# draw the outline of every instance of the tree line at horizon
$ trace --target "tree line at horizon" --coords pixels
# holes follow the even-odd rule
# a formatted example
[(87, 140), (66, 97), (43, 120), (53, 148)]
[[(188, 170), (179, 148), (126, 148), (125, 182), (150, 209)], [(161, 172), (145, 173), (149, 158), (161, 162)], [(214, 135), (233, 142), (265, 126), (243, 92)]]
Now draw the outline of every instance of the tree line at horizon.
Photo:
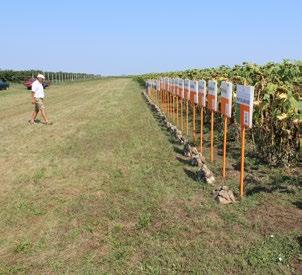
[(47, 81), (57, 82), (70, 81), (89, 79), (100, 77), (100, 75), (82, 73), (62, 72), (64, 71), (55, 72), (39, 70), (1, 70), (0, 68), (0, 79), (6, 81), (16, 83), (20, 83), (27, 79), (35, 77), (39, 74), (43, 74), (45, 77)]

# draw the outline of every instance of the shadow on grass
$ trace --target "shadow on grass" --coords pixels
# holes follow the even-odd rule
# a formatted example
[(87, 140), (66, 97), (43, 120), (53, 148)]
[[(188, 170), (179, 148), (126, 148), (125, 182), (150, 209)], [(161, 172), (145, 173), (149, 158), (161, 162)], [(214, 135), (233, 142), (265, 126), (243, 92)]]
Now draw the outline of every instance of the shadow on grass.
[(302, 236), (299, 236), (297, 239), (298, 242), (301, 248), (302, 248)]
[(262, 192), (266, 193), (270, 193), (273, 191), (268, 188), (263, 186), (256, 186), (250, 189), (246, 190), (246, 195), (248, 196), (253, 195), (257, 193), (261, 193), (259, 192), (264, 193)]
[[(279, 175), (281, 174), (277, 175), (271, 175), (268, 180), (265, 180), (265, 178), (260, 178), (256, 176), (252, 176), (246, 177), (246, 183), (248, 187), (248, 190), (246, 192), (247, 195), (252, 195), (261, 192), (270, 193), (274, 192), (285, 193), (291, 194), (298, 190), (299, 186), (299, 176)], [(296, 206), (300, 209), (302, 202), (298, 201)], [(250, 186), (252, 187), (250, 189), (249, 186)]]
[(183, 150), (180, 148), (178, 147), (180, 146), (175, 146), (174, 144), (173, 148), (174, 152), (181, 155), (183, 154)]
[(195, 172), (186, 168), (184, 168), (184, 171), (188, 177), (190, 177), (192, 180), (197, 181), (196, 174)]
[(186, 165), (190, 165), (190, 159), (188, 159), (184, 157), (177, 156), (176, 159), (180, 162)]
[[(302, 201), (297, 201), (292, 203), (294, 204), (292, 205), (295, 205), (297, 208), (302, 209)], [(301, 237), (301, 246), (302, 244), (302, 235)]]

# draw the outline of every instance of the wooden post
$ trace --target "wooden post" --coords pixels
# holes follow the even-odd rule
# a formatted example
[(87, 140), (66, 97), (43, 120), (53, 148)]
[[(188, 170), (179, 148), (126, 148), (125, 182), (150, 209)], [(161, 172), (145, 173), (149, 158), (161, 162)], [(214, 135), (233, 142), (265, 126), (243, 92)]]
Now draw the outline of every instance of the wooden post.
[(223, 151), (223, 168), (222, 175), (223, 173), (223, 178), (226, 178), (226, 155), (227, 139), (227, 126), (228, 120), (226, 116), (224, 116), (224, 134)]
[(200, 114), (200, 151), (202, 155), (203, 152), (203, 108), (201, 105)]
[(214, 159), (214, 112), (215, 111), (211, 110), (211, 126), (210, 141), (210, 159), (212, 163)]

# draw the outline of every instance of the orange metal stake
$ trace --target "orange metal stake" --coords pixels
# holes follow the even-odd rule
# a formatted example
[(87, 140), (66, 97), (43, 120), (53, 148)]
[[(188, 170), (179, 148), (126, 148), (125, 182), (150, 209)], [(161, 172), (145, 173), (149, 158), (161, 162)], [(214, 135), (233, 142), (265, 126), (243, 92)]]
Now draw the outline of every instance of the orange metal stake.
[(241, 127), (241, 161), (240, 178), (240, 196), (243, 197), (244, 191), (244, 182), (243, 184), (244, 176), (244, 171), (245, 149), (245, 127), (243, 124)]
[(184, 128), (183, 125), (184, 127), (183, 122), (183, 101), (181, 98), (180, 102), (180, 106), (181, 118), (181, 130), (182, 132)]
[(214, 111), (211, 111), (211, 126), (210, 141), (210, 159), (213, 163), (214, 157)]
[(172, 94), (170, 95), (171, 101), (170, 109), (171, 115), (171, 121), (173, 121), (173, 95)]
[(173, 94), (172, 96), (172, 121), (175, 122), (175, 107), (174, 109), (175, 103), (175, 98)]
[(194, 144), (196, 140), (196, 108), (194, 102), (193, 104), (193, 140)]
[(163, 92), (163, 91), (158, 92), (160, 93), (160, 100), (161, 106), (161, 110), (164, 111), (163, 107), (164, 108)]
[(200, 112), (200, 151), (202, 155), (203, 152), (203, 107), (201, 107)]
[(173, 112), (174, 114), (173, 107), (173, 102), (174, 104), (173, 100), (174, 102), (173, 97), (173, 96), (171, 93), (171, 119), (173, 122), (174, 116)]
[(170, 116), (170, 95), (169, 91), (167, 95), (168, 103), (168, 119)]
[(186, 100), (186, 134), (188, 137), (189, 131), (188, 116), (188, 108), (189, 110), (188, 104), (188, 100)]
[(165, 91), (164, 99), (165, 101), (165, 112), (167, 116), (167, 91)]
[(163, 111), (165, 114), (165, 91), (163, 91)]
[(223, 172), (222, 170), (223, 178), (227, 177), (226, 176), (226, 155), (227, 139), (227, 124), (228, 120), (226, 116), (224, 116), (224, 134), (223, 151)]
[(176, 126), (179, 127), (179, 108), (178, 95), (176, 98)]
[(169, 109), (170, 114), (170, 118), (172, 121), (172, 98), (171, 94), (169, 94), (170, 100), (169, 98), (170, 102), (170, 111)]
[(173, 96), (173, 109), (174, 119), (174, 123), (176, 123), (176, 105), (175, 107), (176, 103), (176, 98), (177, 97)]
[(170, 92), (168, 92), (168, 117), (170, 120)]
[(162, 103), (162, 111), (165, 112), (164, 105), (164, 91), (161, 91)]

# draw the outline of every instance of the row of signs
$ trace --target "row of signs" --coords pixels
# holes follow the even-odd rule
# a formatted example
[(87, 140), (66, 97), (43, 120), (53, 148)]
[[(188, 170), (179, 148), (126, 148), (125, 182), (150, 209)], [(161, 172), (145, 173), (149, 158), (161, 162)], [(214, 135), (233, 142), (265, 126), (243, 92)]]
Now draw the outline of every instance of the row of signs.
[[(194, 104), (198, 104), (203, 107), (207, 107), (211, 111), (217, 112), (217, 95), (218, 87), (216, 80), (210, 80), (207, 84), (205, 80), (195, 81), (197, 80), (163, 78), (159, 80), (147, 80), (146, 84), (148, 88), (159, 91), (168, 91), (174, 95), (187, 100)], [(247, 127), (252, 127), (253, 102), (254, 94), (254, 87), (252, 86), (237, 85), (236, 96), (241, 125)], [(220, 100), (221, 106), (221, 113), (230, 119), (232, 110), (232, 96), (233, 84), (230, 82), (222, 81), (220, 87), (221, 96)]]

